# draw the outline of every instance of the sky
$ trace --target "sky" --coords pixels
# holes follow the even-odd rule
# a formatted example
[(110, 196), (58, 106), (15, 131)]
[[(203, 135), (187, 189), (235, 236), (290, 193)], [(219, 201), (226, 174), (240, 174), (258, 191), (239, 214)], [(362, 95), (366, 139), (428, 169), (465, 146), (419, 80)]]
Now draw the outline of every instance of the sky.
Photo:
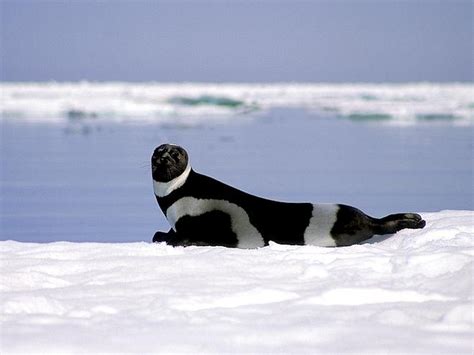
[(437, 82), (472, 81), (472, 2), (455, 0), (371, 1), (348, 0), (344, 1), (234, 1), (230, 0), (214, 1), (142, 1), (86, 1), (1, 0), (1, 43), (0, 80), (5, 81), (65, 81), (88, 80), (92, 81), (227, 82), (401, 82), (432, 81)]

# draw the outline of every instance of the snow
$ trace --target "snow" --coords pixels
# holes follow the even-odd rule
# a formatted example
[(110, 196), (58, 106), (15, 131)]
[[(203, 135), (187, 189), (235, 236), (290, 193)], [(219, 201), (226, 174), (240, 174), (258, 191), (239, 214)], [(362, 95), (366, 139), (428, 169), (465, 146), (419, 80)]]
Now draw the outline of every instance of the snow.
[(280, 107), (297, 107), (359, 121), (380, 121), (400, 125), (434, 121), (449, 122), (460, 125), (472, 125), (474, 121), (474, 86), (470, 83), (417, 83), (395, 84), (327, 84), (293, 83), (254, 84), (166, 83), (81, 82), (77, 83), (5, 83), (0, 83), (1, 98), (0, 103), (1, 117), (5, 119), (39, 122), (59, 123), (68, 120), (148, 122), (177, 126), (196, 126), (204, 122), (226, 122), (236, 115), (258, 112)]
[(474, 211), (444, 211), (422, 214), (428, 223), (424, 230), (404, 230), (390, 237), (377, 237), (365, 244), (341, 248), (328, 248), (271, 244), (267, 247), (249, 250), (218, 247), (171, 247), (164, 244), (136, 243), (80, 243), (60, 242), (45, 244), (0, 241), (1, 261), (1, 353), (91, 353), (95, 352), (168, 353), (182, 352), (197, 353), (290, 353), (457, 354), (470, 354), (474, 351), (473, 293)]
[[(256, 353), (473, 354), (473, 255), (474, 217), (472, 171), (473, 84), (234, 84), (84, 83), (0, 83), (0, 161), (0, 353), (51, 353)], [(378, 237), (365, 244), (342, 248), (277, 245), (251, 250), (204, 247), (175, 248), (148, 243), (155, 231), (170, 228), (154, 200), (149, 163), (150, 152), (164, 141), (186, 146), (196, 170), (254, 194), (275, 200), (346, 203), (377, 217), (399, 212), (432, 211), (422, 214), (428, 223), (424, 230), (406, 230), (389, 237)]]

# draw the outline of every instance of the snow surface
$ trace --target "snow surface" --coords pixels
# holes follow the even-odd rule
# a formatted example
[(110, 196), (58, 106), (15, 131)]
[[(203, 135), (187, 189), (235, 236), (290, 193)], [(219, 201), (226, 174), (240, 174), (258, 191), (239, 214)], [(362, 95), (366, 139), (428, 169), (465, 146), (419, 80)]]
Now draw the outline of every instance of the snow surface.
[(412, 124), (416, 122), (445, 121), (468, 126), (474, 124), (474, 85), (465, 83), (357, 84), (312, 84), (296, 83), (264, 84), (148, 83), (126, 83), (116, 82), (94, 83), (89, 82), (69, 83), (0, 83), (0, 112), (3, 119), (58, 123), (70, 120), (143, 121), (171, 125), (195, 126), (205, 121), (228, 121), (233, 115), (265, 110), (277, 107), (298, 107), (356, 120), (381, 121), (399, 124)]
[(34, 244), (9, 241), (0, 242), (1, 259), (1, 353), (87, 353), (100, 352), (171, 353), (178, 352), (201, 353), (283, 353), (470, 354), (474, 351), (473, 296), (474, 211), (444, 211), (436, 213), (422, 213), (428, 222), (424, 230), (404, 230), (391, 237), (378, 237), (366, 244), (340, 248), (276, 245), (250, 250), (203, 247), (173, 248), (164, 244), (135, 243), (125, 244), (69, 243)]

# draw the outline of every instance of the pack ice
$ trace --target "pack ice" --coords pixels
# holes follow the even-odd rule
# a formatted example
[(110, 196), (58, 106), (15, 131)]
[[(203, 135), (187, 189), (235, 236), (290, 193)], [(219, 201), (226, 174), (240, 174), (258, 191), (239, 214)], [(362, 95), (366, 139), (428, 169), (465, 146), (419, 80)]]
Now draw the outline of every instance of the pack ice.
[(173, 248), (164, 244), (135, 243), (129, 244), (56, 243), (46, 244), (29, 244), (10, 241), (0, 242), (1, 258), (1, 353), (96, 353), (100, 352), (163, 353), (272, 353), (473, 354), (473, 287), (474, 211), (444, 211), (436, 213), (421, 213), (428, 222), (424, 230), (405, 230), (387, 238), (376, 238), (365, 244), (341, 248), (276, 245), (250, 250), (203, 247)]

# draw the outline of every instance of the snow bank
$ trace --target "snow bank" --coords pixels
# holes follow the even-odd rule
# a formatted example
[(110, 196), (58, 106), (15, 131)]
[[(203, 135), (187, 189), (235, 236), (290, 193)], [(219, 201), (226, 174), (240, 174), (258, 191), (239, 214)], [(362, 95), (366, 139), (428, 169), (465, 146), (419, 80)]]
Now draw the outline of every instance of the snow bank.
[(474, 124), (474, 86), (470, 84), (438, 84), (426, 83), (404, 84), (242, 84), (156, 83), (92, 83), (88, 82), (70, 83), (52, 83), (0, 83), (1, 98), (0, 103), (0, 110), (2, 118), (37, 122), (90, 121), (98, 120), (117, 121), (141, 121), (165, 124), (192, 126), (208, 120), (224, 121), (231, 119), (233, 115), (271, 109), (277, 107), (301, 107), (355, 120), (386, 122), (402, 124), (418, 122), (451, 122), (455, 124)]
[(428, 226), (422, 230), (405, 230), (388, 238), (381, 237), (366, 244), (342, 248), (324, 248), (305, 246), (272, 245), (256, 250), (243, 250), (214, 247), (173, 248), (163, 244), (85, 244), (76, 243), (28, 244), (9, 241), (0, 243), (1, 257), (1, 353), (34, 352), (48, 353), (113, 352), (269, 353), (281, 352), (302, 353), (377, 353), (470, 354), (473, 350), (473, 287), (474, 211), (445, 211), (437, 213), (424, 213)]

